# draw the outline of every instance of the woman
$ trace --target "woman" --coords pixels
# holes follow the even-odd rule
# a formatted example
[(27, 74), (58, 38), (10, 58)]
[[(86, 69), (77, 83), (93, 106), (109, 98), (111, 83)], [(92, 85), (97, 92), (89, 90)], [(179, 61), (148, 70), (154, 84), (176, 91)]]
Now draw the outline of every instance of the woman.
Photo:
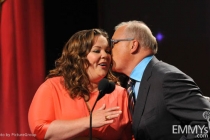
[[(108, 42), (108, 36), (106, 32), (100, 29), (92, 29), (90, 30), (85, 30), (75, 33), (69, 40), (64, 47), (61, 57), (57, 59), (55, 69), (51, 70), (45, 81), (38, 89), (34, 97), (29, 110), (29, 125), (32, 133), (36, 134), (36, 139), (57, 139), (55, 140), (66, 139), (81, 140), (89, 139), (90, 125), (90, 112), (99, 93), (98, 88), (98, 84), (104, 77), (118, 84), (117, 78), (111, 73), (111, 49)], [(107, 94), (98, 101), (92, 114), (92, 135), (93, 139), (104, 140), (127, 140), (131, 139), (131, 121), (129, 112), (127, 108), (128, 105), (127, 100), (127, 93), (125, 89), (116, 85), (115, 89), (111, 94)]]

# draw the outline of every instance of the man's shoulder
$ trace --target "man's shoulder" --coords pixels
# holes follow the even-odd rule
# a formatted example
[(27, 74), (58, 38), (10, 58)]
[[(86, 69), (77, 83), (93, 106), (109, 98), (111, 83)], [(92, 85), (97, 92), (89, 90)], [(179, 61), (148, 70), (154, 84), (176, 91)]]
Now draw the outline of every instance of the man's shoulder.
[(163, 60), (158, 60), (158, 62), (157, 62), (151, 67), (152, 69), (152, 71), (156, 71), (160, 73), (171, 72), (182, 73), (182, 71), (175, 66), (166, 62), (162, 61)]

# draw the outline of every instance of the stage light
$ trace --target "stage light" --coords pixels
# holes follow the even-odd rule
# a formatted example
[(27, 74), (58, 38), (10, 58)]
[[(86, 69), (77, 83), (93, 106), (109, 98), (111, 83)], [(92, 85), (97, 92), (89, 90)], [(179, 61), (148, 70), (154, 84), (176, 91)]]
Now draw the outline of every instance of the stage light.
[(162, 41), (164, 37), (162, 33), (159, 32), (156, 36), (157, 41)]

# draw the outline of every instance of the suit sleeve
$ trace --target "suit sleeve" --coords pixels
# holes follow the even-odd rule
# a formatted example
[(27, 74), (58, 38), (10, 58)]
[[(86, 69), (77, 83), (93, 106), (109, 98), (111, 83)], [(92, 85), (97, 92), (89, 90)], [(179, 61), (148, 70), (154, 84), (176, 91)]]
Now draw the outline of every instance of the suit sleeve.
[(163, 92), (164, 98), (167, 108), (167, 110), (177, 117), (184, 124), (191, 125), (189, 126), (194, 127), (195, 125), (199, 125), (201, 126), (206, 125), (204, 126), (208, 128), (208, 124), (206, 119), (203, 117), (203, 113), (207, 111), (208, 113), (210, 110), (210, 104), (202, 95), (202, 93), (200, 89), (193, 80), (193, 79), (183, 73), (177, 72), (178, 73), (173, 72), (169, 72), (165, 74), (163, 82)]
[(37, 139), (44, 139), (45, 134), (50, 124), (55, 118), (54, 114), (53, 100), (52, 95), (53, 89), (50, 85), (50, 84), (45, 82), (39, 87), (31, 103), (29, 110), (28, 118), (29, 124), (30, 129), (33, 134), (35, 134)]

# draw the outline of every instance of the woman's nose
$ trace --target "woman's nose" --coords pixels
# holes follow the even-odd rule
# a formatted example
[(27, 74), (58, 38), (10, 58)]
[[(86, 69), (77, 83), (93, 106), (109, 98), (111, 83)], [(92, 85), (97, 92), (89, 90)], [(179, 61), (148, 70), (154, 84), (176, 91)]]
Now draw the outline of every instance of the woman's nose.
[(107, 58), (108, 57), (108, 53), (106, 51), (102, 51), (102, 56), (100, 57), (104, 58)]

